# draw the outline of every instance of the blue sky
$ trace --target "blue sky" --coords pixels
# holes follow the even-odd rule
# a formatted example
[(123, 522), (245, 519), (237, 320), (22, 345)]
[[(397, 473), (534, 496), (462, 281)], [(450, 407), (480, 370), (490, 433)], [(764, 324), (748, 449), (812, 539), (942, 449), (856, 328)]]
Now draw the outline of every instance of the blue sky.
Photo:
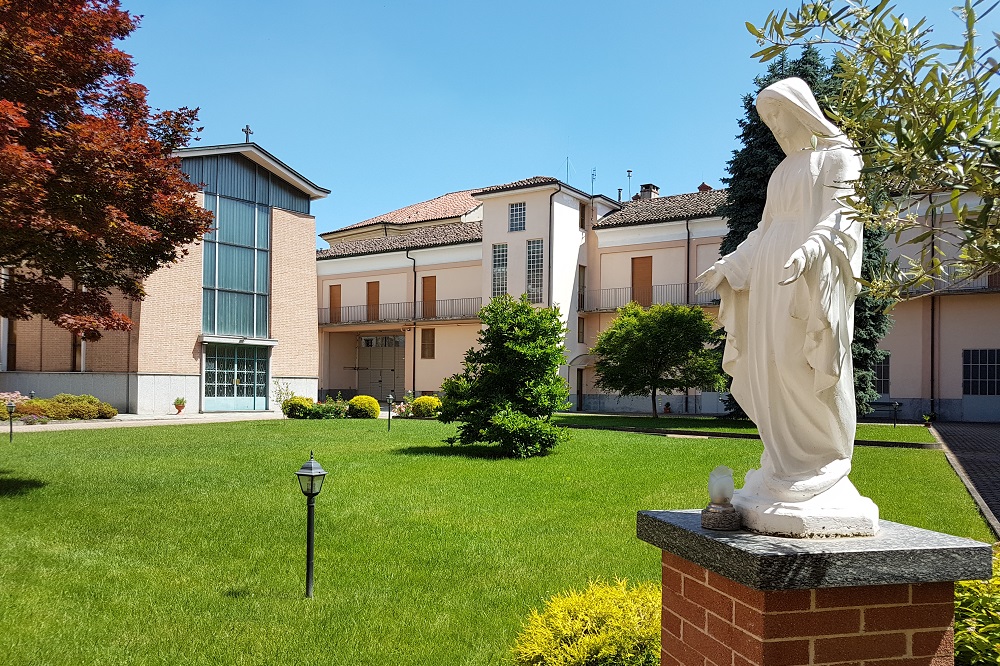
[[(618, 188), (636, 193), (641, 183), (655, 182), (664, 194), (694, 191), (702, 181), (719, 188), (736, 138), (743, 94), (751, 91), (753, 78), (765, 68), (749, 57), (758, 47), (743, 22), (762, 23), (769, 10), (794, 5), (789, 2), (718, 0), (695, 2), (621, 0), (617, 2), (573, 1), (438, 2), (311, 0), (123, 0), (124, 8), (144, 16), (141, 27), (121, 45), (136, 60), (137, 80), (150, 88), (150, 103), (157, 108), (200, 107), (201, 145), (241, 142), (247, 122), (254, 131), (252, 139), (332, 194), (314, 205), (318, 232), (327, 231), (451, 191), (486, 186), (538, 175), (557, 176), (570, 184), (590, 192), (592, 168), (597, 170), (594, 191), (616, 198)], [(911, 17), (928, 16), (942, 37), (955, 38), (961, 28), (949, 12), (950, 0), (898, 0)], [(983, 28), (1000, 29), (997, 16)]]

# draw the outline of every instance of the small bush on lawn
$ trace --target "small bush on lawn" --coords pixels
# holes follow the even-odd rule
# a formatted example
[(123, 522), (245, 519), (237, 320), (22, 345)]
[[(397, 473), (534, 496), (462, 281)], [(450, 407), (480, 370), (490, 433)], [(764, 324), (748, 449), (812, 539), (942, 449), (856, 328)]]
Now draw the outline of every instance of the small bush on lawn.
[(513, 649), (516, 664), (521, 666), (657, 666), (660, 662), (660, 629), (661, 590), (659, 584), (648, 582), (629, 588), (626, 581), (618, 580), (614, 585), (595, 580), (581, 593), (572, 590), (552, 597), (541, 612), (534, 610), (524, 625)]
[(373, 396), (359, 395), (352, 398), (348, 403), (348, 408), (347, 415), (352, 418), (366, 418), (373, 419), (378, 417), (380, 409), (379, 403)]
[(65, 402), (59, 402), (50, 399), (39, 401), (43, 403), (41, 416), (46, 416), (55, 420), (66, 420), (71, 419), (72, 405)]
[(412, 403), (412, 408), (413, 416), (420, 418), (429, 418), (436, 417), (441, 410), (442, 402), (437, 396), (422, 396), (415, 399)]
[(407, 401), (393, 404), (392, 411), (393, 417), (400, 418), (412, 418), (414, 415), (412, 402), (406, 402)]
[(994, 573), (992, 580), (959, 582), (956, 586), (955, 629), (955, 664), (965, 666), (993, 665), (1000, 664), (1000, 544), (994, 547), (993, 569)]
[(281, 407), (284, 414), (287, 418), (304, 419), (311, 418), (310, 414), (314, 403), (312, 399), (301, 396), (294, 396), (285, 400), (281, 403)]
[(544, 454), (558, 443), (568, 439), (567, 429), (556, 426), (547, 420), (531, 417), (506, 407), (493, 415), (484, 429), (484, 441), (496, 442), (502, 455), (506, 457), (523, 458)]

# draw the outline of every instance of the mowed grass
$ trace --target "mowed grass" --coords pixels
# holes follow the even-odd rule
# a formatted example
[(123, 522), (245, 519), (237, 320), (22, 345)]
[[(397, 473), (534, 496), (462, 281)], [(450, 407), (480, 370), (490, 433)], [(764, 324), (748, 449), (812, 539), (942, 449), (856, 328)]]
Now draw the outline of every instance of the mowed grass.
[[(440, 441), (454, 429), (435, 422), (395, 420), (390, 435), (384, 421), (272, 421), (23, 434), (0, 448), (0, 664), (506, 664), (521, 621), (548, 596), (595, 578), (659, 579), (659, 552), (635, 538), (635, 511), (643, 509), (695, 508), (705, 505), (707, 475), (719, 463), (742, 472), (756, 464), (762, 448), (755, 440), (681, 439), (606, 431), (577, 431), (550, 456), (525, 461), (493, 460), (485, 448), (451, 448)], [(879, 503), (885, 518), (982, 540), (992, 537), (940, 451), (868, 448), (857, 451), (853, 477), (859, 489)], [(305, 503), (293, 475), (311, 450), (330, 473), (317, 504), (316, 598), (303, 599)]]
[[(559, 413), (552, 418), (561, 425), (577, 425), (595, 428), (630, 428), (668, 430), (683, 430), (710, 433), (758, 434), (758, 430), (751, 421), (709, 416), (667, 416), (657, 417), (637, 415), (618, 415)], [(870, 423), (859, 423), (855, 434), (858, 440), (933, 444), (936, 440), (926, 427), (909, 424), (905, 424), (894, 427), (890, 424)]]

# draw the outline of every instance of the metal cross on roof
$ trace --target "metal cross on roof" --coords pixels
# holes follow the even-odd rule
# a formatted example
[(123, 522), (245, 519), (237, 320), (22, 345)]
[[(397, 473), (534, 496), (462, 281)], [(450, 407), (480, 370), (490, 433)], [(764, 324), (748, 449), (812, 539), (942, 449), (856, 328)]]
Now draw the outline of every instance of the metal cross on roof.
[(253, 132), (250, 127), (248, 123), (241, 131), (246, 135), (245, 142), (246, 143), (250, 143), (250, 135), (254, 133)]

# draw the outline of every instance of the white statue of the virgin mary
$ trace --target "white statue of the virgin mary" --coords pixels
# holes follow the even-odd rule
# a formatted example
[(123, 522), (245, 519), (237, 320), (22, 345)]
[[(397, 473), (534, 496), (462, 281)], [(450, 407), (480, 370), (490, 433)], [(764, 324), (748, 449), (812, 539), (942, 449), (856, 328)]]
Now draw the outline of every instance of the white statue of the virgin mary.
[(759, 226), (738, 248), (700, 276), (703, 290), (718, 289), (721, 297), (720, 319), (728, 335), (722, 368), (733, 377), (731, 392), (758, 427), (764, 447), (760, 470), (751, 470), (732, 501), (749, 529), (763, 533), (796, 536), (841, 536), (872, 535), (878, 530), (878, 507), (859, 494), (849, 479), (856, 424), (851, 347), (853, 336), (853, 306), (859, 287), (863, 227), (844, 205), (863, 164), (849, 139), (824, 116), (805, 81), (792, 77), (761, 90), (756, 103), (761, 119), (768, 125), (786, 155), (769, 180), (765, 210)]

